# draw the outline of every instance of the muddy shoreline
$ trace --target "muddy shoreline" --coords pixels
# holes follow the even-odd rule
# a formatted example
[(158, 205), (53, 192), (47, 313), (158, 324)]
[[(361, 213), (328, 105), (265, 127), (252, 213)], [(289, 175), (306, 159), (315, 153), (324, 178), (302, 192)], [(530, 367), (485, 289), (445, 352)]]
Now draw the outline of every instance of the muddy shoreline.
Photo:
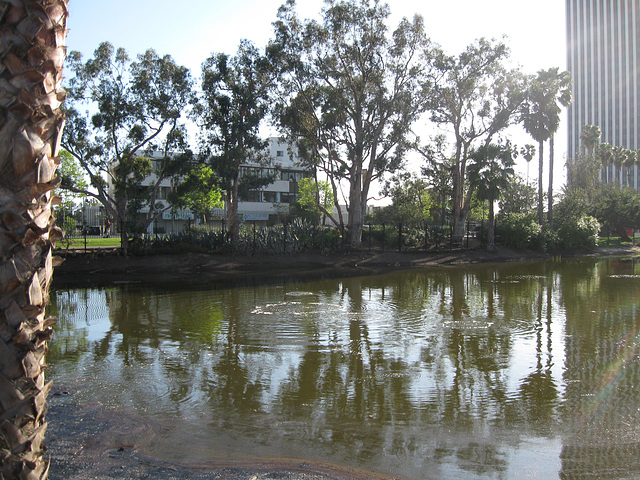
[[(291, 255), (247, 256), (191, 253), (167, 255), (129, 256), (95, 253), (74, 253), (63, 256), (63, 263), (54, 269), (54, 286), (106, 285), (121, 282), (129, 282), (155, 284), (160, 283), (227, 283), (231, 281), (243, 282), (276, 281), (286, 279), (309, 279), (377, 274), (389, 271), (440, 265), (544, 260), (553, 256), (536, 252), (515, 250), (502, 247), (493, 253), (478, 249), (474, 250), (459, 249), (450, 251), (401, 253), (391, 251), (381, 252), (364, 252), (325, 255), (312, 253), (304, 253)], [(593, 252), (584, 253), (578, 256), (605, 256), (640, 255), (640, 246), (612, 246), (599, 248)]]

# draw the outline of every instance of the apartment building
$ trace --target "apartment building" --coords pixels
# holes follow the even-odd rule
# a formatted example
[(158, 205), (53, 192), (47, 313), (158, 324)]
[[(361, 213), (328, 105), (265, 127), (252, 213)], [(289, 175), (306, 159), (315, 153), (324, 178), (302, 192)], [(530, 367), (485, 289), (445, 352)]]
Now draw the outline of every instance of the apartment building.
[[(277, 137), (269, 137), (267, 151), (269, 159), (266, 165), (259, 165), (251, 162), (241, 165), (241, 174), (275, 175), (276, 179), (273, 183), (259, 189), (251, 191), (240, 198), (239, 209), (240, 222), (249, 222), (253, 225), (260, 226), (272, 225), (281, 222), (289, 210), (289, 206), (297, 200), (298, 186), (301, 179), (311, 175), (310, 171), (299, 165), (296, 148)], [(162, 215), (148, 227), (147, 232), (162, 234), (182, 231), (189, 225), (199, 224), (203, 221), (188, 210), (167, 209), (163, 211)], [(169, 205), (167, 199), (173, 187), (171, 178), (161, 181), (158, 198), (158, 203), (164, 207)], [(226, 219), (226, 208), (213, 209), (209, 218), (210, 224), (221, 226)], [(143, 181), (143, 185), (154, 185), (157, 181), (157, 176), (152, 174)], [(139, 216), (147, 216), (150, 207), (146, 206), (139, 210)]]

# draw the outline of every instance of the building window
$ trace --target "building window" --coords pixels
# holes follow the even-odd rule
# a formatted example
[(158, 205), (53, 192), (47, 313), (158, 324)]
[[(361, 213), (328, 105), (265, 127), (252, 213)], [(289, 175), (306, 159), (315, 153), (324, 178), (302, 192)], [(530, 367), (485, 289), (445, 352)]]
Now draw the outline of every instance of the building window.
[(301, 179), (304, 178), (304, 173), (299, 171), (286, 171), (286, 170), (281, 172), (281, 180), (285, 181), (294, 182), (300, 182)]
[(241, 196), (240, 200), (242, 201), (249, 202), (260, 202), (261, 195), (261, 192), (256, 190), (252, 190)]
[(295, 194), (287, 193), (281, 193), (280, 196), (281, 203), (283, 203), (292, 204), (296, 202), (296, 196)]
[(284, 157), (284, 151), (280, 150), (279, 150), (277, 151), (276, 152), (276, 156), (279, 157)]
[(264, 192), (263, 193), (263, 201), (269, 203), (276, 203), (277, 201), (277, 192), (266, 191)]

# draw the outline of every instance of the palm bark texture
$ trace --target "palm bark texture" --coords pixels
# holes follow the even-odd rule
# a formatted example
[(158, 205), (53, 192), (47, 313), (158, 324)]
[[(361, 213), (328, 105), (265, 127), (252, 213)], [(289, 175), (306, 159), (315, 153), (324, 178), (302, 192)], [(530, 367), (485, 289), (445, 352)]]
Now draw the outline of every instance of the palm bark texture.
[(61, 88), (66, 38), (67, 0), (5, 0), (0, 2), (0, 479), (43, 479), (48, 477), (48, 462), (44, 456), (43, 439), (47, 424), (45, 419), (46, 397), (50, 388), (43, 371), (47, 346), (55, 319), (45, 313), (54, 260), (52, 254), (54, 243), (62, 234), (55, 225), (52, 212), (56, 199), (53, 192), (59, 182), (56, 176), (59, 146), (64, 119), (61, 107), (65, 91)]

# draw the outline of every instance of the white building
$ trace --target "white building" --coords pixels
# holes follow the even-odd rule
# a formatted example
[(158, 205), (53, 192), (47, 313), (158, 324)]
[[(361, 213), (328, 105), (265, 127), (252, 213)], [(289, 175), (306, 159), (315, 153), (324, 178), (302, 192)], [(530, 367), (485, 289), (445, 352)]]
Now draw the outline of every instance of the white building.
[[(241, 175), (247, 172), (269, 174), (276, 174), (276, 181), (258, 190), (250, 191), (248, 195), (240, 198), (239, 213), (241, 222), (247, 222), (253, 225), (264, 226), (280, 223), (289, 210), (289, 206), (297, 200), (298, 184), (302, 178), (312, 175), (310, 171), (299, 165), (298, 159), (295, 148), (276, 137), (269, 137), (268, 153), (270, 160), (266, 166), (249, 163), (241, 165)], [(202, 223), (200, 219), (195, 217), (190, 211), (168, 209), (154, 222), (148, 228), (148, 233), (155, 233), (162, 234), (183, 231), (187, 225)], [(161, 182), (157, 202), (165, 207), (169, 206), (167, 198), (173, 187), (171, 179), (166, 179)], [(225, 218), (226, 208), (213, 210), (209, 218), (213, 225), (221, 225)], [(157, 181), (157, 175), (151, 174), (142, 184), (149, 186), (154, 185)], [(150, 208), (146, 206), (139, 210), (140, 215), (146, 215)]]

